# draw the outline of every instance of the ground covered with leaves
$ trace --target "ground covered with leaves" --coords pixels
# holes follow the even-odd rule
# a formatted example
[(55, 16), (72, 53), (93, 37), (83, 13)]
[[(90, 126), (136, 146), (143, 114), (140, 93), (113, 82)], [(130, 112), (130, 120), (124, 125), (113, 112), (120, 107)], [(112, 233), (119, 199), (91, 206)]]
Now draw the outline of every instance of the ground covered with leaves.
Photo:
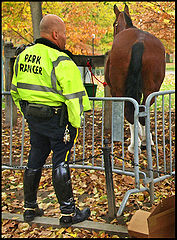
[[(160, 202), (161, 199), (175, 194), (175, 189), (174, 176), (155, 184), (155, 193), (156, 197), (153, 206), (150, 205), (150, 197), (148, 192), (144, 192), (136, 194), (130, 195), (126, 205), (125, 210), (121, 216), (114, 219), (110, 219), (108, 213), (108, 203), (106, 191), (105, 171), (91, 169), (71, 168), (71, 175), (73, 186), (73, 192), (76, 200), (76, 204), (79, 208), (90, 207), (91, 211), (91, 215), (89, 219), (96, 222), (106, 222), (106, 223), (127, 225), (131, 218), (138, 209), (149, 211)], [(58, 228), (39, 226), (35, 224), (31, 224), (20, 222), (13, 220), (6, 220), (2, 219), (2, 237), (5, 238), (110, 238), (121, 237), (118, 235), (112, 234), (102, 231), (98, 232), (84, 229), (72, 228)], [(23, 214), (23, 174), (24, 170), (9, 170), (7, 169), (2, 171), (2, 211), (5, 212)], [(44, 217), (60, 217), (59, 205), (52, 184), (52, 170), (49, 168), (43, 170), (38, 193), (38, 202), (40, 207), (44, 209)], [(131, 189), (135, 187), (135, 181), (134, 177), (118, 174), (114, 172), (113, 177), (116, 207), (118, 211), (120, 205), (127, 190)], [(172, 145), (169, 144), (169, 125), (168, 120), (169, 114), (168, 109), (165, 113), (165, 150), (167, 166), (170, 158), (169, 152), (175, 160), (175, 110), (173, 106), (172, 111), (172, 118), (171, 131)], [(12, 141), (13, 165), (20, 165), (21, 152), (22, 120), (18, 112), (18, 121), (12, 132)], [(2, 164), (9, 164), (10, 150), (10, 128), (6, 127), (5, 122), (5, 113), (3, 109), (2, 116)], [(94, 134), (94, 154), (98, 156), (101, 152), (101, 127), (102, 121), (101, 116), (101, 110), (96, 108), (94, 120), (96, 128)], [(91, 155), (93, 143), (92, 140), (92, 124), (93, 116), (90, 112), (86, 117), (85, 158)], [(127, 122), (125, 125), (125, 151), (126, 167), (133, 170), (132, 161), (134, 156), (126, 151), (130, 141), (130, 136)], [(29, 138), (29, 132), (26, 122), (25, 125), (24, 148), (23, 158), (24, 157), (23, 163), (26, 165), (28, 153), (30, 147)], [(163, 135), (161, 128), (158, 129), (159, 141), (159, 147), (158, 152), (160, 165), (163, 165), (164, 153), (163, 144), (164, 138), (159, 136)], [(83, 134), (81, 130), (75, 150), (76, 159), (82, 158), (83, 154)], [(140, 165), (147, 167), (147, 161), (146, 150), (143, 149), (139, 157)], [(96, 158), (93, 163), (93, 159), (87, 161), (87, 165), (102, 166), (103, 163), (101, 158)], [(121, 143), (115, 143), (114, 152), (121, 158)], [(114, 163), (118, 169), (122, 163), (119, 158), (115, 158)], [(152, 156), (155, 163), (156, 153), (156, 149), (153, 147)], [(158, 116), (158, 126), (162, 126), (162, 116)], [(151, 130), (154, 137), (154, 121), (151, 121)], [(46, 163), (51, 164), (51, 154)], [(110, 133), (105, 133), (106, 137), (110, 140)], [(139, 185), (143, 186), (142, 178)], [(154, 119), (153, 113), (151, 118)]]
[[(110, 222), (113, 224), (127, 224), (130, 220), (136, 210), (140, 209), (150, 211), (151, 207), (149, 203), (149, 195), (147, 192), (131, 195), (129, 199), (125, 210), (122, 216), (110, 221), (107, 215), (108, 209), (105, 182), (105, 177), (103, 172), (96, 171), (92, 170), (72, 169), (71, 172), (75, 198), (76, 199), (76, 203), (81, 209), (84, 207), (90, 207), (91, 211), (91, 216), (89, 220), (101, 222)], [(2, 237), (7, 238), (20, 238), (27, 237), (25, 238), (56, 237), (61, 238), (70, 237), (87, 238), (98, 237), (103, 238), (112, 237), (114, 236), (104, 232), (89, 231), (84, 229), (63, 228), (59, 229), (49, 227), (45, 227), (41, 226), (40, 228), (34, 224), (30, 225), (26, 223), (20, 223), (16, 221), (8, 220), (2, 220)], [(23, 176), (23, 171), (19, 171), (4, 170), (2, 174), (2, 212), (18, 213), (22, 214), (23, 204), (22, 180)], [(38, 197), (39, 206), (44, 209), (44, 216), (55, 217), (60, 217), (59, 205), (53, 190), (51, 175), (51, 169), (44, 169), (39, 188)], [(129, 177), (113, 174), (115, 193), (117, 210), (126, 191), (132, 188), (133, 180)], [(176, 194), (175, 193), (174, 178), (169, 178), (162, 182), (155, 184), (155, 191), (157, 199), (155, 200), (154, 205), (157, 205), (162, 198)]]

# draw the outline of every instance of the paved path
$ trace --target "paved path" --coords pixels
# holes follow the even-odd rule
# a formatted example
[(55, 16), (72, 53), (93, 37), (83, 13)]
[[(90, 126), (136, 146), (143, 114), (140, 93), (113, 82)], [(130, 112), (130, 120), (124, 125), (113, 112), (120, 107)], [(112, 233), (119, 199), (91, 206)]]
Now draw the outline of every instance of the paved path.
[[(108, 224), (109, 223), (98, 222), (87, 220), (84, 221), (80, 223), (74, 224), (70, 227), (77, 228), (82, 228), (90, 230), (99, 231), (103, 231), (108, 232), (112, 234), (116, 234), (120, 236), (121, 237), (128, 237), (128, 231), (126, 226), (122, 225)], [(29, 224), (35, 223), (41, 225), (50, 226), (58, 228), (59, 228), (63, 227), (59, 225), (59, 220), (58, 218), (50, 217), (37, 217)], [(6, 219), (13, 220), (21, 222), (24, 222), (22, 214), (17, 214), (2, 212), (2, 219)]]

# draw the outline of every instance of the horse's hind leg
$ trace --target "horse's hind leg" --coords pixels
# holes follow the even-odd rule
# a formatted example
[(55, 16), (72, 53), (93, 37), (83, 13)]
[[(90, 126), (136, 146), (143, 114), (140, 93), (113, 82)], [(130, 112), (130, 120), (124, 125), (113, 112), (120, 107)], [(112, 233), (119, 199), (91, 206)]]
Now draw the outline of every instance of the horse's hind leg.
[[(141, 146), (144, 147), (146, 146), (146, 137), (145, 126), (141, 125), (142, 132), (141, 130), (142, 134), (141, 136), (140, 134), (141, 142)], [(152, 135), (150, 132), (150, 142), (152, 146), (154, 145), (153, 138), (152, 140)]]
[[(128, 151), (133, 154), (134, 154), (134, 124), (129, 123), (130, 130), (131, 140), (130, 145), (128, 147)], [(140, 147), (141, 145), (141, 141), (138, 135), (138, 152), (140, 155), (141, 151)], [(138, 121), (138, 128), (139, 128), (138, 132), (140, 132), (141, 131), (140, 124)]]
[[(141, 131), (138, 133), (140, 133), (139, 135), (141, 139), (141, 146), (144, 147), (146, 146), (146, 138), (145, 123), (145, 118), (143, 117), (141, 117), (139, 118)], [(154, 145), (153, 138), (152, 140), (152, 135), (150, 132), (150, 141), (152, 146)], [(142, 105), (145, 105), (145, 100), (143, 99)], [(143, 108), (140, 108), (140, 112), (143, 111)]]
[[(125, 112), (125, 117), (127, 120), (129, 124), (130, 130), (130, 137), (131, 135), (130, 145), (128, 147), (128, 151), (133, 154), (134, 154), (134, 107), (132, 103), (128, 102), (125, 103), (125, 107), (124, 114)], [(141, 133), (140, 123), (138, 121), (138, 151), (140, 155), (141, 152), (141, 148), (140, 150), (141, 143), (141, 139), (140, 141), (139, 135), (143, 135)]]

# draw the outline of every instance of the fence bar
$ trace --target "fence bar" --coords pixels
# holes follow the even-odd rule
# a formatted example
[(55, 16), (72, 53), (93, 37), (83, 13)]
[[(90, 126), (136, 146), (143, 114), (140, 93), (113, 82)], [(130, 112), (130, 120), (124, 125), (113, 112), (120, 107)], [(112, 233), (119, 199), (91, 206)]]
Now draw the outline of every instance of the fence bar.
[(24, 139), (25, 125), (25, 119), (23, 115), (22, 120), (22, 140), (21, 149), (21, 153), (20, 166), (24, 165), (23, 164), (23, 160), (24, 146)]
[[(158, 147), (158, 141), (157, 126), (157, 96), (155, 96), (155, 105), (154, 109), (155, 113), (154, 111), (155, 117), (155, 139), (156, 151), (156, 155), (157, 169), (159, 172), (159, 162)], [(159, 174), (158, 172), (158, 176), (159, 178)]]
[(154, 178), (154, 183), (156, 183), (164, 180), (174, 175), (175, 175), (175, 171), (173, 171), (172, 174), (168, 174), (155, 179)]
[(140, 189), (139, 172), (139, 161), (138, 144), (138, 121), (139, 107), (137, 103), (136, 105), (134, 105), (135, 110), (134, 111), (134, 159), (135, 167), (134, 165), (135, 179), (135, 186), (136, 188)]
[[(104, 112), (105, 106), (105, 102), (103, 102), (102, 105), (102, 136), (101, 145), (103, 149), (104, 139)], [(103, 154), (102, 157), (102, 167), (104, 167), (103, 160)]]
[[(93, 111), (92, 124), (92, 156), (94, 156), (94, 118), (95, 105), (95, 101), (93, 101)], [(94, 165), (94, 157), (92, 159), (92, 165)]]
[(73, 154), (74, 152), (73, 157), (73, 161), (75, 164), (75, 159), (76, 153), (75, 155), (76, 150), (75, 152), (76, 146), (76, 144), (74, 144), (73, 149)]
[(162, 95), (162, 119), (163, 133), (163, 153), (164, 157), (163, 155), (164, 163), (164, 170), (166, 173), (166, 160), (165, 145), (165, 123), (164, 108), (164, 95)]
[(147, 191), (148, 191), (150, 190), (146, 187), (142, 187), (144, 188), (136, 189), (131, 189), (127, 191), (122, 201), (120, 207), (119, 205), (119, 209), (117, 213), (117, 217), (121, 216), (128, 200), (128, 199), (131, 194)]
[[(85, 111), (84, 113), (83, 126), (83, 159), (86, 159), (85, 158)], [(84, 164), (84, 160), (83, 161), (83, 166)]]
[(150, 199), (151, 205), (154, 201), (154, 187), (153, 176), (153, 172), (149, 170), (153, 168), (152, 161), (151, 142), (150, 144), (150, 103), (147, 97), (146, 104), (147, 102), (146, 106), (147, 116), (145, 119), (145, 123), (146, 139), (146, 147), (147, 153), (148, 167), (149, 171), (148, 169), (148, 176), (150, 180), (149, 185), (150, 195)]
[[(124, 160), (124, 136), (123, 134), (122, 148), (122, 157)], [(122, 165), (122, 170), (125, 171), (125, 164), (123, 160)], [(124, 107), (125, 103), (123, 101), (123, 117), (124, 115)]]
[(12, 137), (13, 123), (13, 106), (12, 97), (11, 99), (10, 104), (11, 110), (10, 108), (11, 112), (10, 110), (11, 117), (10, 122), (10, 166), (12, 166)]

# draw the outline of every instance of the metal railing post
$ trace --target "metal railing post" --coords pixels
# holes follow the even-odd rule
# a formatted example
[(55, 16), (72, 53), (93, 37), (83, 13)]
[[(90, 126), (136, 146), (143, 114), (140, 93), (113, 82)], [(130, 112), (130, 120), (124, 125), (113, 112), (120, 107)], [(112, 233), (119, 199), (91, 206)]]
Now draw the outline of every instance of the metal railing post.
[(150, 180), (149, 183), (150, 202), (152, 205), (154, 201), (154, 176), (152, 171), (153, 167), (152, 161), (152, 157), (150, 137), (150, 101), (148, 101), (150, 95), (149, 95), (146, 101), (146, 107), (147, 117), (145, 119), (145, 123), (146, 139), (146, 146), (148, 165), (148, 176)]
[(105, 170), (106, 184), (107, 195), (108, 203), (108, 211), (109, 217), (114, 219), (116, 216), (115, 196), (114, 193), (113, 179), (112, 172), (112, 167), (110, 155), (111, 149), (108, 145), (108, 140), (106, 139), (104, 139), (104, 144), (106, 145), (102, 148), (104, 159), (104, 166)]

